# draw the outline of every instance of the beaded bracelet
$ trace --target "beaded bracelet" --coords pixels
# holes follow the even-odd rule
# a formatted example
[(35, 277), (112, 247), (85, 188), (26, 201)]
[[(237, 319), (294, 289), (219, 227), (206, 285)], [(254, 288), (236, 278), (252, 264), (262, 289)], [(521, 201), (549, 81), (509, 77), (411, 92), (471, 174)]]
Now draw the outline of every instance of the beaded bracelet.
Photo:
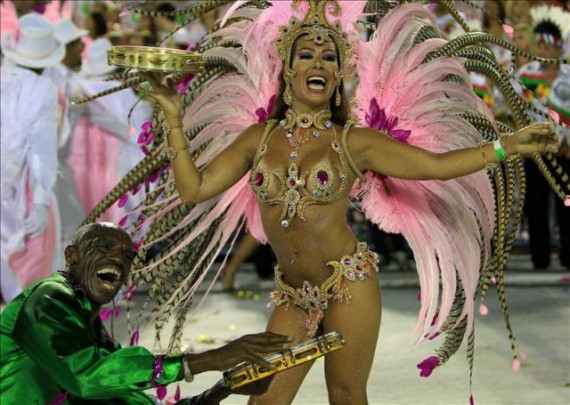
[(191, 146), (189, 140), (184, 136), (187, 146), (175, 149), (169, 145), (168, 140), (168, 135), (170, 134), (171, 130), (177, 128), (182, 129), (182, 125), (171, 127), (166, 121), (162, 121), (162, 126), (164, 134), (164, 144), (165, 142), (164, 152), (171, 164), (178, 155), (178, 152), (185, 151), (189, 151)]

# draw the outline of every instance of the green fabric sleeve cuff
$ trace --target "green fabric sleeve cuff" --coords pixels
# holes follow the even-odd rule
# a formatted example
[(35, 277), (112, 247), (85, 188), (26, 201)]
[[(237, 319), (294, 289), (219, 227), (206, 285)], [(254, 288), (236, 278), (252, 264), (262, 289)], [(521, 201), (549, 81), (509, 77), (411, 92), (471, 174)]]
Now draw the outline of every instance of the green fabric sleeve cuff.
[(157, 356), (157, 360), (154, 365), (156, 372), (157, 363), (159, 358), (162, 358), (162, 372), (153, 374), (154, 382), (162, 385), (166, 385), (180, 380), (181, 372), (183, 365), (182, 361), (183, 357), (182, 355), (174, 355), (170, 356)]

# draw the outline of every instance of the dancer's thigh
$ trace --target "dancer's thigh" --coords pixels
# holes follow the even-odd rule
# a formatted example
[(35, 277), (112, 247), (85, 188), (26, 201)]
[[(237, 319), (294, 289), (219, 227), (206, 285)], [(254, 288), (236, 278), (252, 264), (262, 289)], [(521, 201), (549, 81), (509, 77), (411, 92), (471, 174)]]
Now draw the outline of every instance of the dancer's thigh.
[[(291, 404), (300, 386), (314, 361), (311, 361), (279, 373), (275, 376), (267, 392), (261, 396), (254, 396), (250, 397), (249, 404), (266, 404), (270, 405)], [(306, 312), (297, 306), (290, 304), (288, 309), (286, 310), (284, 305), (275, 308), (270, 318), (268, 325), (267, 330), (272, 332), (289, 336), (295, 339), (291, 346), (297, 345), (311, 339), (309, 338), (304, 326), (308, 316)]]
[(353, 298), (349, 305), (336, 302), (330, 305), (323, 320), (324, 332), (339, 331), (345, 340), (345, 345), (342, 349), (327, 355), (325, 359), (325, 372), (330, 404), (367, 404), (366, 387), (374, 357), (379, 331), (382, 307), (381, 293), (378, 279), (374, 276), (364, 282), (349, 283), (349, 288)]

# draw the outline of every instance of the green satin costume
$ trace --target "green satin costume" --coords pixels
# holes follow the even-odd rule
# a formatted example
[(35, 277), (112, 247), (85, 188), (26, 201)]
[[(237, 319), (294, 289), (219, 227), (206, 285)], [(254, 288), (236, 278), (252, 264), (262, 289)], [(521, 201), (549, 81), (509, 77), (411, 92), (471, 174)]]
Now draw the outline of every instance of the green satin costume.
[(164, 356), (163, 369), (159, 377), (153, 369), (157, 357), (143, 347), (129, 347), (121, 349), (119, 345), (109, 337), (98, 315), (98, 307), (86, 297), (84, 291), (74, 286), (62, 274), (56, 273), (26, 290), (7, 306), (2, 313), (0, 324), (0, 400), (1, 405), (24, 404), (48, 404), (57, 399), (56, 404), (153, 404), (152, 400), (141, 391), (152, 387), (150, 383), (167, 384), (180, 380), (182, 364), (182, 356)]

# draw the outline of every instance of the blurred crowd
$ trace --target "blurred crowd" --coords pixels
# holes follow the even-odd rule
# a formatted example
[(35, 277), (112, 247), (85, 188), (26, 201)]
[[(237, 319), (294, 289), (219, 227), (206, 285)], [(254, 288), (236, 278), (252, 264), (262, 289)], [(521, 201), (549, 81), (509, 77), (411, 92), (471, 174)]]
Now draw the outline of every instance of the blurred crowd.
[[(2, 299), (7, 302), (33, 281), (63, 267), (63, 259), (58, 256), (84, 218), (118, 182), (147, 153), (148, 129), (153, 106), (130, 88), (80, 105), (73, 102), (120, 85), (113, 77), (115, 69), (107, 64), (107, 51), (114, 45), (160, 46), (192, 50), (223, 14), (224, 9), (209, 12), (199, 19), (185, 24), (185, 17), (174, 12), (201, 3), (197, 1), (146, 1), (146, 9), (171, 14), (150, 17), (129, 11), (139, 1), (19, 1), (1, 0), (1, 64), (2, 230), (1, 241)], [(476, 8), (457, 0), (456, 4), (472, 30), (491, 33), (534, 55), (567, 60), (570, 53), (570, 1), (487, 0), (474, 2)], [(550, 266), (551, 250), (558, 251), (561, 265), (570, 269), (570, 209), (555, 197), (533, 161), (524, 163), (527, 176), (527, 196), (524, 222), (519, 233), (521, 243), (529, 246), (534, 267), (543, 270)], [(509, 52), (495, 44), (488, 43), (503, 69), (511, 74), (520, 93), (540, 111), (568, 125), (570, 121), (570, 69), (568, 65), (543, 64)], [(403, 237), (369, 229), (356, 205), (349, 215), (349, 221), (361, 240), (367, 239), (382, 256), (384, 265), (394, 262), (402, 271), (413, 266), (413, 259)], [(224, 272), (224, 287), (232, 290), (236, 271), (243, 261), (253, 256), (261, 277), (271, 277), (272, 257), (269, 249), (260, 248), (246, 235), (242, 246), (238, 246)], [(471, 74), (474, 89), (498, 119), (512, 125), (512, 118), (500, 93), (483, 75)], [(125, 216), (144, 196), (144, 189), (130, 191), (101, 218), (124, 224)], [(435, 13), (439, 27), (451, 39), (463, 30), (442, 6), (426, 5)], [(562, 147), (555, 161), (570, 174), (570, 135), (567, 129), (559, 125)]]

